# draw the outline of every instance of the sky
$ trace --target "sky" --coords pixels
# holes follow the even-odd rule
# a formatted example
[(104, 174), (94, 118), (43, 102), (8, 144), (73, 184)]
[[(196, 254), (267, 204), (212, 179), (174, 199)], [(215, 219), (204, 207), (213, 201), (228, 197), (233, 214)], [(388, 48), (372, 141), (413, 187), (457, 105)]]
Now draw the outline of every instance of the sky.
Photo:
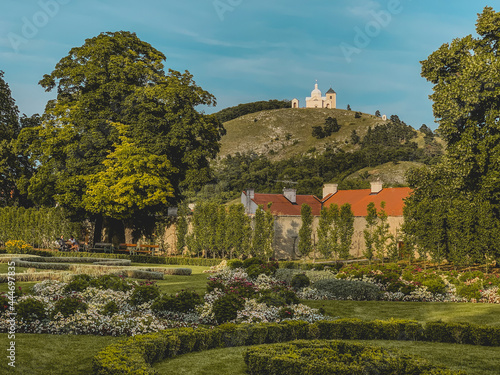
[(261, 100), (298, 98), (302, 107), (317, 81), (323, 95), (331, 86), (337, 93), (337, 107), (346, 109), (348, 103), (353, 110), (374, 114), (376, 110), (388, 116), (396, 114), (405, 122), (417, 129), (424, 123), (433, 129), (437, 127), (429, 98), (433, 86), (420, 76), (422, 61), (443, 44), (475, 32), (476, 16), (488, 5), (500, 12), (500, 1), (464, 0), (447, 1), (439, 0), (235, 0), (0, 0), (0, 67), (22, 114), (43, 113), (46, 102), (56, 96), (54, 92), (46, 93), (38, 83), (44, 74), (49, 74), (60, 59), (66, 56), (71, 48), (83, 45), (86, 40), (102, 33), (122, 30), (135, 32), (139, 38), (164, 53), (167, 58), (165, 68), (191, 72), (197, 84), (217, 97), (217, 107), (199, 108), (208, 113), (239, 104)]

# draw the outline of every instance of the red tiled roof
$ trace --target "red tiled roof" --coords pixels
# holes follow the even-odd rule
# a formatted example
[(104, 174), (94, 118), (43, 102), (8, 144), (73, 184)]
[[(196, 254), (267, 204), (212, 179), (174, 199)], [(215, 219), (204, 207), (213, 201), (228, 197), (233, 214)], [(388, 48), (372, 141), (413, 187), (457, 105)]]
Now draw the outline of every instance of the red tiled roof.
[[(380, 205), (383, 200), (386, 203), (385, 210), (388, 216), (403, 216), (404, 199), (410, 195), (412, 189), (405, 187), (400, 188), (385, 188), (377, 194), (371, 194), (371, 189), (347, 190), (339, 190), (336, 194), (327, 196), (323, 201), (323, 207), (330, 207), (331, 204), (336, 204), (340, 207), (346, 203), (350, 203), (354, 216), (367, 216), (367, 206), (370, 202), (374, 202), (378, 211), (381, 207)], [(274, 215), (279, 215), (300, 216), (300, 213), (302, 204), (308, 204), (312, 209), (313, 216), (319, 216), (322, 205), (321, 200), (313, 195), (297, 195), (295, 204), (292, 203), (284, 196), (280, 194), (263, 194), (255, 193), (253, 201), (258, 205), (263, 205), (267, 211), (267, 204), (272, 203), (271, 210)]]
[(295, 215), (300, 216), (302, 204), (308, 204), (312, 209), (312, 214), (316, 216), (320, 214), (321, 206), (320, 200), (313, 195), (297, 195), (295, 204), (291, 203), (287, 198), (280, 194), (263, 194), (255, 193), (253, 201), (258, 205), (263, 205), (267, 211), (267, 204), (272, 202), (271, 210), (274, 215), (289, 215), (293, 216)]
[(367, 206), (370, 202), (374, 202), (378, 211), (383, 200), (386, 203), (385, 210), (388, 216), (403, 216), (404, 199), (410, 195), (412, 189), (405, 187), (400, 188), (385, 188), (377, 194), (371, 194), (371, 189), (349, 190), (340, 190), (335, 194), (327, 198), (323, 206), (328, 207), (332, 204), (336, 204), (339, 206), (350, 202), (354, 216), (367, 216)]

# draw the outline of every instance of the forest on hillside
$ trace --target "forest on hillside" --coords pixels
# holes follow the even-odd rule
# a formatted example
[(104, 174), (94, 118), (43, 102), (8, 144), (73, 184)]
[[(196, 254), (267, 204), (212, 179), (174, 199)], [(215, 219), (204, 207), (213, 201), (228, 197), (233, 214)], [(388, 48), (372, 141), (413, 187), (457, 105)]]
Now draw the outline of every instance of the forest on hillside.
[(213, 180), (197, 194), (197, 198), (215, 198), (225, 201), (236, 198), (245, 188), (252, 188), (261, 193), (281, 193), (283, 187), (293, 185), (298, 194), (314, 194), (320, 196), (323, 184), (330, 182), (339, 183), (341, 188), (365, 188), (370, 186), (367, 178), (363, 178), (344, 180), (347, 176), (366, 167), (374, 167), (385, 163), (392, 162), (396, 164), (403, 161), (411, 161), (431, 165), (438, 162), (443, 153), (442, 147), (438, 144), (432, 131), (424, 125), (420, 129), (425, 135), (425, 148), (419, 148), (415, 140), (418, 134), (413, 128), (400, 120), (398, 116), (393, 115), (388, 123), (370, 128), (364, 137), (359, 137), (354, 131), (349, 142), (356, 146), (356, 151), (347, 153), (340, 148), (329, 147), (322, 153), (310, 153), (296, 156), (283, 160), (273, 161), (265, 155), (259, 155), (253, 152), (230, 155), (218, 161), (213, 167)]

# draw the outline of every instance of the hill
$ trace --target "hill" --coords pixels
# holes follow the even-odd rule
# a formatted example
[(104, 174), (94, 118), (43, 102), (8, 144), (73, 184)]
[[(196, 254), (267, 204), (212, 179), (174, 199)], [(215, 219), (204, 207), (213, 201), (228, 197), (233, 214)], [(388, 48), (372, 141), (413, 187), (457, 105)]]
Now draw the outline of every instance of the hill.
[[(359, 149), (360, 145), (353, 145), (351, 138), (352, 131), (355, 130), (361, 141), (366, 134), (369, 127), (374, 128), (379, 125), (389, 124), (391, 122), (370, 114), (360, 113), (356, 116), (357, 112), (339, 109), (302, 109), (282, 108), (284, 109), (266, 110), (245, 115), (224, 123), (227, 133), (222, 139), (221, 144), (220, 159), (232, 154), (253, 152), (265, 156), (274, 161), (287, 159), (296, 155), (313, 154), (320, 154), (329, 149), (340, 149), (346, 152), (351, 152)], [(319, 140), (311, 135), (314, 126), (323, 126), (328, 117), (336, 118), (341, 127), (339, 131)], [(417, 131), (416, 136), (413, 140), (421, 149), (428, 147), (423, 132)], [(443, 142), (436, 137), (437, 145), (444, 146)]]
[[(361, 114), (361, 118), (355, 118), (355, 112), (339, 109), (299, 109), (285, 108), (283, 109), (269, 110), (248, 114), (224, 123), (227, 133), (222, 139), (222, 145), (219, 156), (224, 157), (228, 155), (233, 155), (237, 152), (243, 153), (254, 152), (259, 155), (266, 155), (272, 160), (280, 160), (307, 153), (320, 153), (329, 148), (340, 148), (347, 152), (356, 148), (350, 143), (352, 129), (362, 138), (366, 133), (369, 127), (373, 127), (386, 123), (380, 118), (367, 114)], [(328, 117), (336, 118), (341, 127), (339, 131), (326, 138), (319, 139), (312, 137), (312, 127), (317, 126), (323, 126)]]

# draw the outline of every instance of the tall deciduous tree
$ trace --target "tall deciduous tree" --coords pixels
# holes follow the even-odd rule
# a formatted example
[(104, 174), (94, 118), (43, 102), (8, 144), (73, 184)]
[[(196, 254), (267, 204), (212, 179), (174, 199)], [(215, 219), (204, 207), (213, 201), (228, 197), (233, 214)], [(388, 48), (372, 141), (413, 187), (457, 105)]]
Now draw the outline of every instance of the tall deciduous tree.
[(236, 204), (230, 205), (227, 217), (227, 224), (226, 228), (227, 232), (227, 244), (230, 254), (230, 258), (243, 256), (244, 255), (248, 255), (250, 249), (251, 231), (251, 220), (245, 213), (245, 209), (244, 205), (240, 203), (241, 204)]
[(306, 256), (310, 254), (313, 250), (312, 231), (312, 227), (313, 217), (311, 207), (304, 203), (301, 207), (301, 220), (302, 222), (301, 227), (299, 230), (299, 241), (298, 248), (301, 255)]
[[(434, 84), (432, 96), (434, 114), (439, 123), (438, 133), (447, 141), (447, 153), (441, 164), (426, 171), (419, 170), (410, 174), (410, 185), (415, 191), (406, 203), (405, 218), (406, 233), (413, 236), (417, 244), (436, 259), (446, 259), (461, 263), (482, 262), (491, 257), (500, 257), (498, 234), (500, 219), (500, 129), (498, 125), (500, 118), (500, 14), (487, 6), (478, 17), (476, 28), (479, 37), (467, 36), (443, 45), (422, 62), (422, 76)], [(455, 239), (459, 233), (461, 240), (458, 244)]]
[(215, 105), (215, 97), (195, 84), (189, 72), (181, 73), (170, 69), (167, 75), (164, 70), (165, 55), (141, 40), (133, 33), (121, 31), (105, 33), (85, 41), (84, 46), (72, 48), (68, 55), (60, 60), (51, 74), (46, 74), (39, 83), (48, 91), (57, 90), (57, 98), (47, 103), (42, 125), (29, 130), (36, 138), (28, 151), (37, 159), (38, 165), (36, 173), (30, 181), (29, 190), (31, 196), (45, 202), (56, 202), (70, 209), (75, 213), (86, 213), (86, 203), (83, 197), (88, 190), (89, 176), (98, 174), (108, 167), (103, 163), (119, 142), (119, 133), (110, 123), (115, 122), (129, 125), (129, 136), (138, 147), (163, 160), (167, 158), (171, 166), (167, 176), (176, 198), (182, 186), (192, 188), (203, 185), (209, 178), (209, 159), (214, 157), (218, 151), (220, 138), (224, 128), (214, 115), (206, 115), (197, 111), (199, 105)]
[(351, 208), (351, 204), (345, 203), (347, 204), (342, 205), (340, 209), (338, 225), (339, 245), (339, 254), (341, 259), (348, 259), (352, 242), (352, 238), (354, 233), (354, 215)]
[(188, 233), (188, 215), (190, 211), (186, 202), (182, 202), (178, 207), (178, 213), (176, 225), (176, 249), (181, 255), (184, 249), (187, 244), (186, 242)]

